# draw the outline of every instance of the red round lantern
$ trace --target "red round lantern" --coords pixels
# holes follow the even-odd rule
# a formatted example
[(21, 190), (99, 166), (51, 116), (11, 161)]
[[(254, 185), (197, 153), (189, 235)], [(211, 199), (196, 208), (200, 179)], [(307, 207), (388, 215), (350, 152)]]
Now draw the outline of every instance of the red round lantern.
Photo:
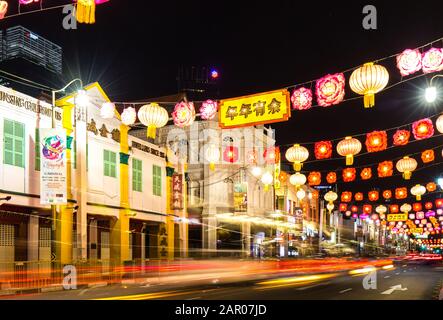
[(384, 161), (378, 165), (378, 170), (377, 168), (378, 174), (378, 176), (381, 178), (385, 177), (389, 177), (393, 175), (393, 162), (391, 161)]
[(413, 206), (413, 211), (418, 212), (422, 210), (422, 204), (420, 203), (414, 203)]
[(329, 184), (333, 184), (336, 183), (337, 179), (337, 176), (335, 172), (329, 172), (327, 175), (326, 179)]
[(367, 134), (366, 143), (367, 151), (371, 153), (372, 152), (378, 152), (387, 149), (387, 136), (386, 131), (375, 131)]
[(270, 165), (272, 165), (280, 162), (280, 151), (279, 147), (270, 147), (264, 151), (264, 158), (266, 163)]
[(413, 134), (415, 139), (418, 140), (426, 139), (432, 137), (434, 134), (434, 129), (432, 120), (428, 118), (427, 118), (420, 120), (413, 123), (412, 128), (413, 126)]
[(356, 178), (356, 169), (354, 168), (347, 168), (345, 169), (344, 169), (342, 174), (344, 183), (345, 182), (351, 182), (355, 180)]
[(368, 197), (370, 201), (378, 201), (379, 199), (379, 192), (377, 191), (371, 191), (368, 193)]
[(439, 208), (443, 207), (443, 199), (436, 199), (435, 202), (437, 208)]
[(397, 200), (398, 198), (398, 200), (407, 198), (408, 193), (407, 188), (403, 187), (404, 188), (399, 188), (395, 189), (395, 196)]
[(426, 164), (427, 163), (433, 162), (435, 159), (435, 155), (433, 150), (432, 149), (428, 150), (425, 150), (421, 155), (422, 162)]
[(339, 210), (340, 212), (344, 212), (347, 211), (347, 204), (341, 203), (339, 206)]
[(383, 198), (387, 200), (392, 198), (392, 191), (390, 190), (384, 190), (382, 196), (383, 194)]
[(432, 209), (433, 207), (433, 203), (431, 202), (426, 202), (425, 204), (425, 208), (428, 210)]
[(372, 169), (370, 167), (362, 169), (361, 173), (360, 174), (360, 175), (363, 181), (364, 180), (368, 180), (372, 178)]
[(393, 144), (396, 146), (403, 146), (408, 144), (409, 142), (410, 136), (410, 132), (407, 130), (397, 130), (393, 137)]
[(308, 176), (308, 184), (311, 186), (315, 186), (320, 185), (321, 181), (321, 173), (319, 172), (310, 172)]
[(433, 192), (437, 190), (437, 184), (433, 182), (431, 182), (427, 184), (426, 187), (427, 191), (429, 192)]
[(358, 211), (358, 207), (357, 206), (353, 206), (352, 205), (351, 210), (353, 213), (357, 213)]
[(344, 192), (342, 192), (341, 197), (341, 201), (344, 202), (348, 203), (352, 201), (352, 192), (346, 191)]
[(399, 211), (399, 206), (397, 205), (390, 205), (390, 213), (398, 213)]
[(372, 213), (372, 205), (363, 205), (363, 211), (365, 214), (369, 214)]
[(359, 192), (357, 193), (356, 193), (354, 197), (355, 199), (355, 201), (363, 201), (364, 197), (363, 193)]
[(225, 162), (227, 162), (234, 163), (238, 161), (239, 157), (239, 155), (238, 148), (233, 146), (230, 146), (226, 147), (223, 153), (223, 157)]
[(332, 145), (331, 141), (321, 141), (316, 143), (315, 144), (315, 155), (316, 159), (326, 159), (331, 158), (332, 154)]

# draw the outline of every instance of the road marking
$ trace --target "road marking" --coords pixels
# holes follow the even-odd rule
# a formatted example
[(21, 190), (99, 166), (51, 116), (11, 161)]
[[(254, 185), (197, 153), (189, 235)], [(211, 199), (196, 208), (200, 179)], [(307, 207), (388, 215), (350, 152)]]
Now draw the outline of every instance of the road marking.
[(310, 289), (318, 286), (325, 285), (323, 284), (317, 284), (309, 286), (298, 288), (295, 289), (300, 291)]
[(395, 275), (399, 275), (401, 273), (399, 272), (397, 273), (395, 273)]
[(390, 276), (386, 276), (384, 277), (385, 279), (390, 278)]
[(403, 272), (407, 272), (407, 270), (403, 270)]
[(393, 286), (389, 289), (381, 293), (381, 294), (388, 295), (389, 295), (396, 291), (405, 291), (409, 290), (406, 288), (402, 288), (402, 286), (400, 283), (399, 285)]
[(348, 289), (343, 290), (338, 293), (342, 294), (349, 291), (354, 290), (352, 288), (348, 288)]

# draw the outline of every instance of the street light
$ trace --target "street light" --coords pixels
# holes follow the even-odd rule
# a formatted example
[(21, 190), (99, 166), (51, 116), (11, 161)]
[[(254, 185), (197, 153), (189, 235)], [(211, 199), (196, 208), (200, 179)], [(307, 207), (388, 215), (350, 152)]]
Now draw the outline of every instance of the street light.
[(433, 76), (430, 81), (430, 85), (425, 91), (425, 98), (428, 103), (434, 103), (436, 100), (438, 96), (437, 88), (431, 84), (435, 78), (443, 77), (443, 75), (439, 74), (434, 76)]

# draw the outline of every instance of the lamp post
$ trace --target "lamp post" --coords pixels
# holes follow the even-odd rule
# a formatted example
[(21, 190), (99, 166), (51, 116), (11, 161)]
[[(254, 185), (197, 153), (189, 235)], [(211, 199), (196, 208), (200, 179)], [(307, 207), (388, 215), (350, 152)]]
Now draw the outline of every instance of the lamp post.
[(434, 86), (432, 84), (434, 80), (434, 79), (443, 77), (443, 75), (441, 74), (437, 74), (432, 77), (430, 81), (430, 86), (426, 89), (425, 94), (425, 98), (428, 103), (434, 103), (438, 96), (437, 88)]

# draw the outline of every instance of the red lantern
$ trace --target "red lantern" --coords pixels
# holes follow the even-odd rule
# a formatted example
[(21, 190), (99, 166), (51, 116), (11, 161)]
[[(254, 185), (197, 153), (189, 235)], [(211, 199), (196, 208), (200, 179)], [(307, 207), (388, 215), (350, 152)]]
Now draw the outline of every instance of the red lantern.
[(237, 147), (229, 146), (225, 148), (223, 155), (224, 161), (227, 162), (234, 163), (238, 161), (239, 155), (238, 149)]
[(410, 132), (407, 130), (397, 130), (393, 137), (393, 144), (396, 146), (403, 146), (408, 144), (409, 142), (410, 136)]
[(337, 176), (335, 172), (329, 172), (327, 175), (326, 179), (329, 184), (333, 184), (336, 183), (337, 179)]
[(395, 189), (395, 196), (397, 200), (398, 198), (398, 200), (407, 198), (408, 192), (407, 193), (407, 188), (406, 188), (402, 187), (404, 188), (399, 188)]
[(280, 151), (279, 147), (271, 147), (267, 149), (266, 149), (264, 153), (264, 157), (265, 161), (268, 165), (272, 165), (280, 162)]
[(386, 131), (375, 131), (367, 134), (366, 143), (367, 151), (371, 153), (372, 152), (378, 152), (387, 149), (387, 136)]
[(341, 203), (339, 206), (339, 211), (343, 212), (347, 211), (347, 204)]
[(424, 150), (426, 151), (422, 152), (421, 158), (424, 164), (428, 163), (433, 162), (435, 159), (435, 155), (433, 150)]
[(310, 172), (308, 176), (308, 184), (311, 186), (316, 186), (320, 185), (321, 181), (321, 173), (319, 172)]
[(332, 154), (332, 143), (329, 141), (321, 141), (316, 143), (315, 144), (315, 155), (316, 159), (326, 159), (331, 158)]
[(383, 198), (388, 200), (389, 199), (393, 198), (392, 197), (392, 191), (390, 190), (384, 190), (383, 193)]
[(420, 203), (414, 203), (413, 206), (413, 211), (418, 212), (422, 210), (422, 204)]
[(436, 199), (435, 202), (437, 208), (439, 208), (443, 207), (443, 199)]
[(390, 205), (390, 213), (398, 213), (399, 211), (399, 206), (397, 205)]
[(365, 214), (369, 214), (372, 213), (372, 205), (363, 205), (363, 211)]
[(377, 191), (371, 191), (368, 193), (368, 197), (370, 201), (378, 201), (379, 199), (379, 192)]
[(378, 165), (378, 170), (377, 168), (378, 174), (378, 176), (381, 178), (385, 177), (389, 177), (393, 175), (393, 162), (391, 161), (384, 161)]
[(359, 192), (354, 195), (356, 196), (354, 196), (356, 201), (363, 201), (364, 197), (363, 193)]
[(363, 181), (364, 180), (368, 180), (372, 178), (372, 170), (369, 166), (369, 168), (365, 168), (361, 171), (360, 175)]
[(352, 205), (351, 210), (353, 213), (357, 213), (358, 211), (358, 207), (357, 206), (353, 206)]
[(437, 190), (437, 186), (436, 183), (432, 182), (431, 182), (427, 184), (426, 187), (427, 191), (429, 192), (433, 192)]
[(341, 201), (343, 202), (347, 202), (345, 203), (351, 202), (352, 198), (352, 192), (346, 191), (344, 192), (342, 192), (341, 197)]
[(420, 120), (413, 123), (412, 128), (413, 126), (413, 134), (415, 139), (418, 140), (426, 139), (432, 137), (434, 134), (434, 130), (433, 123), (431, 119), (426, 118), (421, 120)]
[(356, 178), (356, 169), (354, 168), (347, 168), (343, 170), (343, 181), (346, 182), (351, 182), (355, 180)]
[(433, 203), (431, 202), (427, 202), (425, 203), (425, 207), (427, 210), (431, 210), (433, 207)]

